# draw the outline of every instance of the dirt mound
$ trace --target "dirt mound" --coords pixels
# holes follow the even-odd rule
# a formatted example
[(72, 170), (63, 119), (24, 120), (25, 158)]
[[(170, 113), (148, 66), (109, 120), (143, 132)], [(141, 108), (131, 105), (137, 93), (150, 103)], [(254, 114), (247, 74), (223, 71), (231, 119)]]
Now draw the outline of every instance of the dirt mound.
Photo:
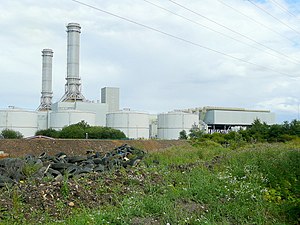
[(136, 148), (141, 149), (147, 152), (159, 151), (159, 150), (174, 146), (187, 145), (187, 141), (177, 140), (95, 140), (87, 139), (74, 140), (58, 139), (52, 140), (34, 139), (28, 140), (24, 139), (16, 140), (2, 139), (0, 142), (0, 152), (1, 150), (10, 155), (10, 157), (20, 157), (24, 156), (28, 154), (38, 155), (44, 152), (49, 155), (53, 155), (59, 152), (64, 152), (69, 155), (79, 155), (84, 154), (88, 150), (92, 150), (101, 152), (105, 153), (119, 146), (126, 144)]

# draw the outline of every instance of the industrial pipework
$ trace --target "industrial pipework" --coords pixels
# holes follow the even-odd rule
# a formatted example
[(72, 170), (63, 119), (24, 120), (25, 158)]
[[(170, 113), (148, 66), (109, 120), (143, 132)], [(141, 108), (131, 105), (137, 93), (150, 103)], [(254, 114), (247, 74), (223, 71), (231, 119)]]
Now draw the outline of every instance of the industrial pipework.
[(42, 52), (42, 90), (41, 95), (42, 93), (40, 105), (38, 108), (39, 111), (51, 110), (52, 100), (52, 93), (53, 95), (52, 88), (52, 63), (53, 53), (52, 49), (43, 49)]
[(79, 73), (79, 60), (80, 40), (81, 26), (77, 23), (69, 23), (67, 26), (68, 39), (67, 40), (67, 76), (66, 78), (67, 82), (65, 86), (65, 93), (61, 100), (63, 102), (85, 101), (85, 97), (81, 94), (81, 87)]

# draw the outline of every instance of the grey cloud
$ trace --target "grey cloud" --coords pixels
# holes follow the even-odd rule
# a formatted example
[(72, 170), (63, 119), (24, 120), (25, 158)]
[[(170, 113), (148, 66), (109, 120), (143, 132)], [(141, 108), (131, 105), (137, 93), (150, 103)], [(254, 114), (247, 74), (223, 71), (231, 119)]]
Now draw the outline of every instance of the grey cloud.
[[(228, 58), (193, 45), (174, 39), (66, 0), (21, 1), (3, 0), (0, 11), (1, 39), (0, 69), (1, 73), (0, 94), (0, 109), (12, 105), (35, 109), (39, 103), (41, 84), (41, 49), (46, 48), (54, 49), (53, 68), (53, 82), (54, 100), (59, 100), (64, 91), (66, 68), (66, 30), (65, 25), (69, 22), (78, 22), (82, 25), (81, 46), (81, 61), (80, 70), (84, 95), (93, 100), (99, 98), (100, 88), (104, 86), (119, 86), (121, 90), (121, 106), (152, 112), (163, 112), (175, 109), (210, 105), (252, 108), (265, 107), (287, 118), (294, 116), (299, 94), (297, 86), (299, 80), (292, 80), (284, 75)], [(142, 1), (113, 1), (86, 0), (85, 2), (100, 8), (134, 20), (196, 43), (254, 63), (268, 67), (295, 77), (299, 76), (299, 65), (290, 62), (284, 57), (280, 59), (212, 32), (154, 7)], [(180, 3), (196, 11), (283, 53), (296, 60), (300, 58), (299, 46), (300, 38), (298, 34), (277, 23), (271, 18), (244, 1), (230, 0), (225, 2), (241, 11), (269, 26), (296, 42), (295, 44), (251, 22), (215, 1), (208, 0), (200, 1), (194, 0)], [(259, 48), (262, 47), (231, 32), (167, 2), (150, 0), (177, 13)], [(300, 31), (299, 19), (286, 15), (268, 1), (260, 4), (278, 17)], [(282, 2), (299, 17), (300, 4), (296, 2)]]

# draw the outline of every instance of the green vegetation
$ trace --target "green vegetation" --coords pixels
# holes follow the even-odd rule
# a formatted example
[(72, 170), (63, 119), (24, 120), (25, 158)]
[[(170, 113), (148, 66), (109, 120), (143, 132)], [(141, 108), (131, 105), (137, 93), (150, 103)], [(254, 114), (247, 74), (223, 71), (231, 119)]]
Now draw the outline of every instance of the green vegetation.
[(82, 121), (81, 122), (67, 126), (63, 128), (59, 131), (57, 131), (51, 128), (49, 129), (44, 130), (40, 130), (36, 132), (36, 135), (42, 135), (55, 138), (77, 139), (86, 139), (84, 138), (93, 139), (124, 139), (127, 137), (126, 136), (122, 131), (115, 129), (107, 127), (93, 126), (88, 125), (86, 122)]
[(0, 136), (1, 137), (5, 139), (19, 139), (23, 138), (23, 136), (19, 131), (15, 131), (10, 129), (5, 129), (1, 131)]
[[(219, 225), (228, 224), (300, 224), (300, 125), (299, 121), (270, 126), (255, 120), (251, 128), (237, 132), (206, 134), (194, 127), (190, 133), (186, 145), (149, 153), (136, 167), (129, 166), (111, 171), (71, 179), (66, 177), (61, 181), (34, 180), (26, 181), (21, 180), (19, 185), (2, 187), (0, 194), (0, 224), (9, 224), (109, 224), (214, 224)], [(50, 131), (59, 137), (70, 138), (84, 138), (86, 133), (92, 138), (111, 138), (116, 134), (108, 128), (91, 127), (83, 121), (65, 128), (58, 132)], [(23, 169), (23, 174), (34, 174), (38, 168), (31, 166)], [(187, 139), (186, 132), (180, 132), (180, 139)]]
[[(184, 146), (171, 148), (157, 152), (149, 153), (139, 166), (123, 168), (96, 176), (65, 180), (58, 184), (53, 184), (56, 193), (51, 193), (51, 186), (43, 185), (38, 188), (45, 187), (42, 191), (47, 190), (49, 194), (45, 196), (44, 208), (37, 208), (35, 214), (27, 214), (26, 210), (31, 208), (24, 193), (19, 192), (25, 188), (18, 188), (17, 194), (12, 195), (12, 206), (17, 209), (9, 211), (10, 215), (5, 217), (0, 223), (7, 224), (35, 224), (39, 222), (46, 224), (176, 224), (294, 224), (300, 224), (300, 166), (300, 139), (282, 143), (267, 143), (245, 144), (234, 149), (225, 147), (209, 139), (200, 142), (196, 139)], [(51, 195), (57, 200), (54, 211), (49, 209)], [(2, 190), (2, 199), (6, 192)], [(213, 136), (218, 140), (220, 136)], [(70, 202), (75, 204), (71, 206)], [(240, 136), (235, 139), (239, 140)]]
[(194, 140), (198, 142), (205, 142), (209, 140), (220, 144), (226, 146), (233, 148), (240, 147), (248, 143), (258, 143), (267, 142), (271, 143), (276, 142), (285, 142), (290, 141), (296, 138), (300, 137), (300, 121), (294, 120), (291, 123), (285, 122), (281, 125), (277, 124), (271, 125), (267, 125), (266, 123), (262, 123), (257, 118), (250, 127), (245, 130), (241, 130), (237, 132), (219, 133), (205, 134), (202, 130), (194, 128), (190, 130), (189, 139)]
[(48, 128), (50, 129), (41, 130), (37, 131), (35, 135), (41, 135), (54, 138), (58, 138), (59, 136), (59, 134), (60, 132), (52, 128)]
[(181, 130), (183, 131), (180, 131), (179, 135), (179, 139), (184, 140), (188, 139), (188, 136), (186, 131), (185, 130)]

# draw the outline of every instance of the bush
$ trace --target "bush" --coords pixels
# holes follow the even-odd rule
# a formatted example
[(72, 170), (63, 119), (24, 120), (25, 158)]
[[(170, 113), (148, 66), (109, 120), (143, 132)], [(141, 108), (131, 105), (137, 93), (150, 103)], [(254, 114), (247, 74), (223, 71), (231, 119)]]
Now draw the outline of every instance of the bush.
[(190, 129), (189, 138), (192, 139), (196, 139), (200, 138), (204, 135), (204, 131), (201, 130), (197, 127), (192, 127), (194, 128)]
[(10, 129), (4, 129), (6, 130), (2, 130), (1, 133), (1, 137), (3, 137), (5, 139), (19, 139), (23, 138), (23, 136), (19, 131), (15, 131)]
[(201, 143), (206, 140), (210, 140), (230, 148), (235, 149), (243, 146), (247, 143), (255, 143), (270, 142), (268, 143), (277, 142), (284, 142), (291, 141), (295, 139), (300, 136), (300, 121), (294, 120), (289, 123), (287, 121), (282, 124), (267, 125), (265, 122), (261, 122), (257, 118), (252, 124), (252, 125), (245, 130), (240, 130), (237, 132), (230, 132), (226, 134), (222, 133), (205, 134), (200, 130), (198, 128), (194, 128), (190, 130), (189, 136), (191, 140), (196, 140)]
[(74, 125), (67, 126), (62, 129), (59, 133), (59, 137), (61, 138), (72, 139), (84, 139), (85, 137), (85, 129), (79, 125), (77, 124), (72, 124)]
[(41, 130), (37, 131), (35, 135), (40, 135), (54, 138), (58, 138), (59, 136), (59, 131), (56, 130), (52, 128), (48, 128), (50, 129)]
[(225, 137), (224, 139), (225, 134), (219, 133), (216, 132), (216, 133), (211, 134), (211, 140), (217, 143), (221, 144), (225, 144), (226, 142)]
[(90, 127), (84, 131), (88, 134), (88, 138), (91, 139), (122, 139), (126, 138), (126, 136), (122, 131), (107, 127), (93, 126), (95, 127)]
[(296, 221), (299, 219), (300, 195), (299, 182), (300, 168), (299, 170), (300, 153), (298, 149), (291, 144), (278, 144), (274, 145), (258, 144), (253, 149), (253, 146), (246, 148), (241, 151), (232, 152), (231, 156), (227, 163), (227, 167), (231, 169), (231, 175), (230, 179), (235, 181), (231, 183), (236, 183), (242, 180), (246, 181), (249, 177), (256, 178), (257, 183), (261, 189), (260, 193), (265, 201), (272, 203), (278, 207), (284, 214), (288, 215), (288, 219), (292, 221)]
[(179, 135), (179, 139), (182, 140), (186, 140), (188, 138), (187, 134), (185, 130), (181, 130), (183, 131), (180, 131)]
[(86, 139), (84, 138), (93, 139), (125, 139), (126, 135), (121, 131), (113, 128), (96, 126), (91, 126), (84, 121), (81, 121), (81, 122), (67, 126), (65, 126), (62, 130), (58, 131), (52, 128), (50, 128), (45, 130), (41, 130), (36, 132), (36, 135), (42, 135), (55, 138), (77, 139)]

